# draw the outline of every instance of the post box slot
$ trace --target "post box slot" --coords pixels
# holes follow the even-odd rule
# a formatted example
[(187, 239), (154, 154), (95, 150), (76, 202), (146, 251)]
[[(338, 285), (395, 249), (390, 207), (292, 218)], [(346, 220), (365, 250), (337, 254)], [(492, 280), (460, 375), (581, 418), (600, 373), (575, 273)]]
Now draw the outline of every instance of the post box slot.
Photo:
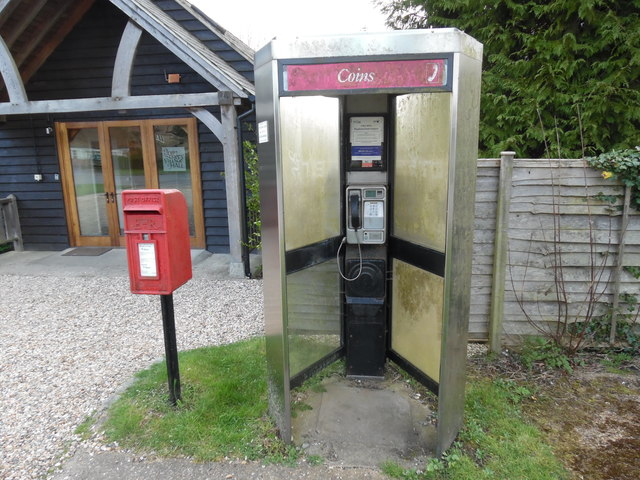
[(122, 210), (126, 212), (131, 212), (133, 213), (138, 212), (149, 213), (154, 212), (159, 214), (163, 214), (163, 206), (160, 204), (136, 204), (132, 205), (125, 205)]

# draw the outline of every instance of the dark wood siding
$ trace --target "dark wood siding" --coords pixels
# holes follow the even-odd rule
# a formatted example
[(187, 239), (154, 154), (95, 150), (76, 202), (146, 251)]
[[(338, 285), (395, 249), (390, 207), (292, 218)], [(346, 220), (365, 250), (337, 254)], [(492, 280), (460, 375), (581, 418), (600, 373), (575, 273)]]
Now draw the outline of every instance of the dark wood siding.
[[(54, 135), (46, 133), (46, 128), (58, 121), (118, 120), (139, 118), (188, 117), (190, 113), (181, 109), (168, 110), (113, 112), (95, 112), (42, 116), (7, 117), (7, 121), (0, 125), (0, 197), (12, 193), (17, 196), (26, 249), (63, 249), (69, 246), (61, 183), (53, 177), (60, 172)], [(110, 96), (113, 65), (121, 35), (128, 19), (121, 11), (105, 0), (98, 0), (26, 86), (30, 100), (38, 100)], [(146, 32), (141, 39), (135, 62), (131, 87), (133, 95), (211, 92), (214, 88)], [(229, 252), (225, 183), (222, 146), (214, 135), (200, 122), (198, 128), (199, 135), (206, 244), (208, 250), (217, 253)], [(213, 48), (249, 79), (253, 79), (253, 66), (173, 1), (156, 1), (174, 18)], [(183, 79), (180, 84), (168, 84), (165, 79), (166, 73), (180, 73)], [(36, 184), (33, 179), (34, 173), (43, 173), (44, 181)], [(212, 111), (219, 118), (219, 110), (213, 107)]]
[[(25, 248), (34, 250), (43, 249), (62, 249), (68, 246), (68, 238), (61, 186), (60, 182), (54, 180), (54, 176), (59, 170), (54, 137), (46, 134), (47, 118), (14, 117), (11, 121), (0, 126), (0, 198), (13, 193), (18, 199), (19, 212)], [(34, 179), (34, 174), (43, 174), (44, 181), (37, 183)]]
[(246, 78), (253, 83), (254, 79), (253, 65), (206, 27), (187, 11), (182, 8), (173, 0), (158, 0), (153, 2), (161, 8), (207, 46)]

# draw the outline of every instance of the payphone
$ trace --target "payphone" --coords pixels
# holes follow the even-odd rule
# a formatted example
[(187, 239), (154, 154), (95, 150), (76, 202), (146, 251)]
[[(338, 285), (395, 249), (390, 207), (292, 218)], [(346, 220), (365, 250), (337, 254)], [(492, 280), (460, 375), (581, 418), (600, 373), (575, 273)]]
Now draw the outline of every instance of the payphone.
[[(369, 95), (366, 103), (343, 100), (348, 121), (343, 122), (347, 129), (342, 163), (346, 185), (343, 203), (345, 212), (344, 224), (346, 248), (342, 259), (339, 248), (337, 260), (340, 273), (342, 260), (345, 267), (344, 306), (344, 340), (346, 373), (348, 377), (367, 378), (383, 378), (386, 355), (386, 308), (388, 196), (387, 191), (388, 139), (386, 115), (387, 95)], [(363, 113), (372, 108), (386, 112), (382, 114)]]
[(345, 196), (347, 200), (346, 209), (346, 234), (347, 242), (351, 244), (384, 244), (386, 240), (386, 207), (387, 203), (386, 186), (382, 185), (356, 185), (347, 186)]
[(291, 432), (290, 388), (338, 358), (346, 358), (347, 375), (359, 377), (382, 377), (386, 360), (391, 359), (438, 396), (437, 453), (441, 453), (451, 444), (461, 426), (464, 403), (464, 373), (469, 306), (475, 174), (477, 152), (482, 44), (454, 28), (274, 40), (255, 54), (256, 107), (260, 168), (265, 317), (270, 411), (284, 440), (289, 441)]

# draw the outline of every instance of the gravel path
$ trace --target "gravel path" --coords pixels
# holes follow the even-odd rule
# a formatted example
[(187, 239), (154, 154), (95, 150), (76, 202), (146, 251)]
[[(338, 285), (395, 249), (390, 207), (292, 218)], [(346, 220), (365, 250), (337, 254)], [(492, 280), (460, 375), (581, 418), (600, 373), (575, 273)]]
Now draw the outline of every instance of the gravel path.
[[(100, 409), (135, 372), (145, 368), (164, 356), (164, 349), (160, 301), (157, 296), (131, 295), (127, 278), (65, 277), (39, 277), (0, 275), (0, 480), (21, 480), (42, 478), (72, 453), (80, 441), (73, 431), (87, 416)], [(193, 279), (174, 293), (175, 314), (178, 349), (185, 350), (203, 346), (228, 343), (241, 339), (263, 334), (262, 297), (262, 282), (253, 280), (227, 280)]]

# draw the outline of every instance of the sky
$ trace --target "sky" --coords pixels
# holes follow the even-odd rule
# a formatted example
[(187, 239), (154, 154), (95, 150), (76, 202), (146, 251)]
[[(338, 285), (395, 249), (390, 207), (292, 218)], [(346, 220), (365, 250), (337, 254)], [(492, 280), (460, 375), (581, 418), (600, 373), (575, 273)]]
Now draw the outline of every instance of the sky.
[(312, 2), (301, 0), (188, 0), (216, 22), (256, 50), (263, 46), (276, 36), (286, 37), (325, 34), (368, 32), (378, 32), (387, 30), (384, 24), (385, 18), (372, 0), (317, 0)]

